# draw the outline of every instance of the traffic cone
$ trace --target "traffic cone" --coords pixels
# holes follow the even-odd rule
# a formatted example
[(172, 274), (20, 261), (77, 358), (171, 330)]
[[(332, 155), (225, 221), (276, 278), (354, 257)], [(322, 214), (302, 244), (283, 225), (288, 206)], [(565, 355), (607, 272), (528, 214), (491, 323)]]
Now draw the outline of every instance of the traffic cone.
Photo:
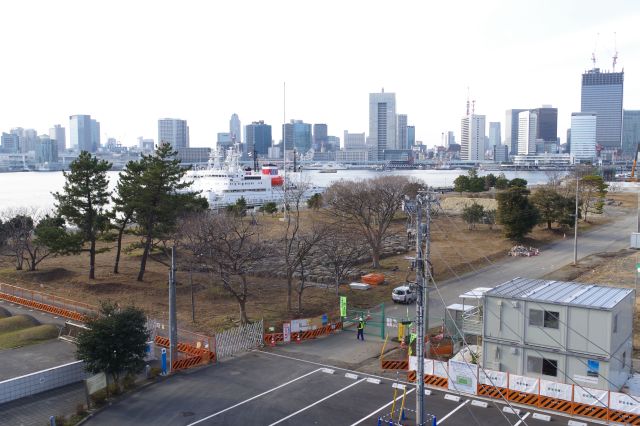
[(274, 336), (273, 334), (271, 335), (270, 346), (275, 347), (276, 345)]
[(296, 339), (296, 343), (300, 344), (299, 343), (301, 342), (300, 335), (302, 333), (298, 332), (297, 335)]

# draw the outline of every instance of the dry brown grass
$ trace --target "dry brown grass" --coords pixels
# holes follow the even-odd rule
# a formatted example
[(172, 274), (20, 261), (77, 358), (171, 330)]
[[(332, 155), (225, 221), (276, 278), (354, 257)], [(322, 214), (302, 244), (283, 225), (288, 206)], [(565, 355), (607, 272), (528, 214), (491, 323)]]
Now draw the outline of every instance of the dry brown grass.
[[(136, 282), (140, 260), (139, 253), (123, 254), (119, 274), (112, 273), (115, 254), (114, 250), (96, 255), (96, 280), (87, 279), (88, 254), (46, 259), (35, 272), (14, 271), (9, 258), (0, 258), (0, 280), (95, 305), (107, 298), (126, 304), (133, 304), (142, 308), (151, 316), (160, 319), (167, 318), (168, 294), (167, 289), (168, 267), (155, 261), (148, 261), (144, 282)], [(513, 243), (504, 239), (499, 226), (490, 229), (485, 225), (480, 225), (471, 232), (458, 216), (440, 215), (432, 223), (432, 255), (436, 277), (441, 280), (487, 265), (489, 261), (504, 257)], [(238, 324), (239, 310), (235, 301), (219, 287), (215, 285), (206, 273), (193, 273), (195, 294), (196, 322), (191, 321), (189, 274), (180, 270), (177, 275), (178, 284), (177, 295), (179, 327), (202, 333), (209, 333)], [(286, 284), (283, 279), (255, 277), (251, 279), (252, 288), (247, 307), (249, 318), (254, 319), (264, 318), (266, 323), (276, 325), (291, 316), (286, 311)], [(341, 294), (349, 296), (349, 304), (358, 307), (368, 307), (390, 300), (390, 288), (406, 280), (408, 273), (408, 262), (404, 254), (382, 259), (381, 271), (387, 278), (385, 285), (366, 291), (352, 291), (346, 286), (341, 287)], [(304, 295), (303, 316), (315, 316), (324, 313), (337, 314), (338, 300), (334, 289), (308, 288)], [(257, 218), (262, 227), (262, 236), (273, 237), (282, 233), (285, 225), (279, 218), (257, 214)], [(554, 239), (562, 238), (562, 232), (535, 228), (527, 244), (540, 246)], [(302, 216), (303, 226), (328, 217), (312, 211), (305, 211)], [(390, 230), (401, 235), (406, 235), (405, 220), (397, 219)], [(364, 272), (370, 271), (369, 265), (360, 265)], [(127, 237), (127, 244), (134, 241), (132, 237)]]

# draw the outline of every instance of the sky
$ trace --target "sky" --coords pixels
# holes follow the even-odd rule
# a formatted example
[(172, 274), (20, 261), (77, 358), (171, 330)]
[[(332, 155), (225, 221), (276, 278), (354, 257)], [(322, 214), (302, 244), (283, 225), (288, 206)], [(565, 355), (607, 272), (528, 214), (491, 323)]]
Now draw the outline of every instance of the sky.
[[(571, 112), (579, 111), (581, 73), (592, 67), (591, 56), (594, 50), (599, 68), (611, 70), (615, 34), (619, 56), (617, 70), (625, 69), (624, 109), (640, 109), (640, 2), (633, 0), (553, 0), (415, 1), (341, 0), (305, 1), (223, 0), (217, 1), (24, 0), (0, 2), (2, 53), (0, 80), (0, 132), (16, 127), (35, 128), (42, 135), (55, 123), (68, 128), (70, 114), (89, 114), (101, 123), (102, 140), (113, 136), (125, 145), (134, 145), (138, 136), (157, 139), (157, 119), (167, 117), (188, 119), (192, 146), (214, 146), (217, 132), (228, 132), (231, 113), (238, 113), (243, 125), (262, 119), (273, 127), (273, 140), (280, 141), (282, 120), (301, 119), (308, 123), (328, 123), (329, 134), (342, 138), (344, 130), (368, 133), (368, 95), (382, 90), (396, 93), (397, 113), (408, 114), (409, 124), (416, 126), (416, 138), (431, 146), (441, 143), (441, 133), (452, 129), (459, 139), (460, 121), (465, 112), (467, 96), (476, 101), (475, 111), (493, 121), (504, 122), (506, 108), (534, 108), (548, 103), (559, 109), (558, 133), (564, 143)], [(286, 109), (282, 89), (286, 81)]]

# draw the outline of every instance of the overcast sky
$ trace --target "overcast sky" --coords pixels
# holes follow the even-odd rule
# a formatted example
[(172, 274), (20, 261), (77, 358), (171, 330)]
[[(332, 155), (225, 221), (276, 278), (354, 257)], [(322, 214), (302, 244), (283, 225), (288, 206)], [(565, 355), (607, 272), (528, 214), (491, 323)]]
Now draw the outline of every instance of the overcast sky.
[(0, 76), (0, 132), (19, 126), (45, 132), (56, 122), (69, 129), (69, 114), (90, 114), (101, 123), (102, 138), (113, 137), (130, 146), (138, 136), (157, 138), (157, 118), (165, 117), (188, 119), (192, 146), (214, 146), (217, 132), (228, 131), (230, 114), (238, 113), (243, 125), (261, 119), (273, 126), (273, 139), (279, 141), (283, 119), (283, 81), (287, 88), (286, 118), (328, 123), (329, 134), (341, 137), (344, 130), (368, 133), (368, 93), (380, 91), (396, 92), (398, 113), (407, 113), (418, 138), (431, 146), (439, 143), (442, 131), (454, 130), (459, 139), (460, 119), (464, 113), (468, 86), (477, 112), (503, 124), (507, 108), (532, 108), (548, 103), (559, 108), (559, 135), (564, 143), (571, 112), (579, 110), (581, 73), (591, 67), (590, 57), (600, 33), (596, 54), (600, 68), (611, 69), (614, 41), (613, 33), (617, 31), (618, 69), (625, 68), (624, 108), (640, 110), (640, 2), (634, 0), (450, 1), (246, 1), (175, 1), (22, 0), (0, 2), (2, 61)]

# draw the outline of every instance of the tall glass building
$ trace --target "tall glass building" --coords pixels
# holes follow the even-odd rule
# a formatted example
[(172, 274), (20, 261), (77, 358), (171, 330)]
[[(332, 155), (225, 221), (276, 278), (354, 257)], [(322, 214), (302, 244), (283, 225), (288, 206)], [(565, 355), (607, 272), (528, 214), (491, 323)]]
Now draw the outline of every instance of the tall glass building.
[(594, 162), (596, 157), (597, 122), (597, 115), (594, 113), (572, 113), (571, 120), (571, 141), (570, 152), (574, 157), (576, 162)]
[(312, 131), (311, 124), (305, 123), (301, 120), (291, 120), (290, 122), (283, 125), (284, 140), (287, 152), (295, 148), (297, 152), (303, 154), (310, 150), (312, 146)]
[(623, 154), (628, 158), (634, 158), (636, 151), (636, 147), (640, 142), (640, 110), (624, 110), (623, 117), (623, 129), (622, 144)]
[(255, 148), (256, 155), (266, 157), (268, 154), (268, 150), (272, 145), (272, 129), (271, 125), (265, 124), (263, 120), (253, 122), (245, 127), (245, 135), (247, 154), (252, 154)]
[(176, 150), (180, 148), (189, 148), (189, 128), (186, 120), (168, 118), (158, 120), (158, 144), (168, 143)]
[(597, 144), (602, 145), (606, 151), (613, 151), (621, 148), (622, 138), (623, 103), (623, 92), (624, 72), (601, 72), (599, 68), (595, 68), (586, 72), (582, 76), (581, 112), (597, 113), (596, 128), (596, 138)]

